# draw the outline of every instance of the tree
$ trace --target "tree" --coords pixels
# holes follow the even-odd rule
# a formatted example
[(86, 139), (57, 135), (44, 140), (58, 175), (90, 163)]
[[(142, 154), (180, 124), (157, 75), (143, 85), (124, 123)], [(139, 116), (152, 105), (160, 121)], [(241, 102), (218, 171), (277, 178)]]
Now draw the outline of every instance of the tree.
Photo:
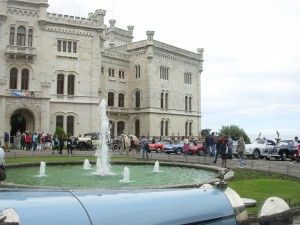
[(207, 128), (206, 129), (202, 129), (201, 132), (201, 136), (204, 137), (208, 136), (210, 133), (211, 129)]
[(226, 136), (231, 135), (232, 139), (235, 140), (239, 140), (240, 137), (243, 137), (245, 142), (246, 143), (250, 143), (250, 139), (247, 135), (243, 129), (235, 125), (232, 125), (228, 126), (222, 126), (221, 131), (220, 129), (220, 134), (224, 134)]
[(58, 137), (61, 137), (62, 133), (65, 140), (67, 137), (66, 133), (64, 131), (61, 127), (57, 126), (59, 127), (56, 127), (56, 130), (53, 136), (53, 138), (56, 134)]

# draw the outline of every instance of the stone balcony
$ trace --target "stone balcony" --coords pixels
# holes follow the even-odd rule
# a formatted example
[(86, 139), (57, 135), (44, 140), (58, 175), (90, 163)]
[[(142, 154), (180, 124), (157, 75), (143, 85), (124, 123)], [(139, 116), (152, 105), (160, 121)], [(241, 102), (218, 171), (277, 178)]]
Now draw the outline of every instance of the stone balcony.
[(34, 61), (35, 58), (37, 54), (36, 53), (36, 48), (32, 47), (25, 46), (7, 45), (6, 49), (5, 54), (7, 57), (8, 58), (13, 58), (15, 62), (17, 58), (24, 58), (26, 62), (27, 61), (30, 60)]
[(10, 89), (7, 91), (7, 95), (9, 96), (18, 97), (35, 98), (41, 98), (42, 96), (42, 92), (40, 91), (26, 90), (22, 90)]

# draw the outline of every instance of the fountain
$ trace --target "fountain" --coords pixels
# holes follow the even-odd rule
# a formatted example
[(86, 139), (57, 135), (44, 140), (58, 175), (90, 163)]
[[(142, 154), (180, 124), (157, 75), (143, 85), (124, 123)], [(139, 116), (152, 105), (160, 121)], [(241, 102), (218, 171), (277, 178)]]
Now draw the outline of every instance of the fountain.
[(42, 161), (40, 164), (40, 166), (39, 177), (43, 177), (46, 176), (45, 173), (46, 163)]
[(91, 165), (88, 159), (85, 159), (83, 167), (84, 170), (90, 170), (91, 169)]
[(129, 177), (130, 179), (130, 171), (128, 167), (125, 167), (123, 173), (123, 180), (120, 181), (124, 183), (129, 183), (130, 181)]
[(115, 175), (111, 171), (109, 160), (110, 156), (109, 149), (107, 145), (108, 136), (110, 132), (109, 127), (109, 122), (106, 113), (106, 102), (103, 98), (99, 106), (99, 117), (100, 115), (99, 122), (99, 138), (95, 155), (97, 157), (96, 166), (96, 170), (97, 171), (93, 172), (93, 175), (105, 176), (110, 175)]
[(157, 160), (154, 165), (154, 172), (160, 172), (159, 168), (159, 164), (158, 160)]

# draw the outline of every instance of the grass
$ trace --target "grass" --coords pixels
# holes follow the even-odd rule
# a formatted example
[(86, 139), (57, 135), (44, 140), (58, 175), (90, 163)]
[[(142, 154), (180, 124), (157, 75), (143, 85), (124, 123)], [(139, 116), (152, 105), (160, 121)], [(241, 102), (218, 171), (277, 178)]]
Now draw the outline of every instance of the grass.
[[(290, 206), (300, 205), (300, 197), (299, 193), (300, 187), (300, 181), (299, 179), (282, 174), (256, 170), (244, 169), (234, 169), (235, 175), (233, 179), (229, 181), (229, 187), (236, 191), (242, 198), (248, 198), (256, 200), (258, 203), (261, 203), (267, 199), (267, 198), (276, 196), (287, 200), (292, 205)], [(57, 161), (80, 161), (84, 162), (85, 158), (91, 161), (95, 161), (95, 157), (83, 157), (77, 156), (73, 157), (59, 156), (51, 157), (53, 156), (43, 157), (33, 157), (7, 158), (5, 161), (6, 164), (19, 163), (23, 163), (27, 162), (32, 163), (38, 163), (42, 161), (48, 162)], [(257, 214), (261, 204), (258, 204), (258, 206), (248, 209), (248, 212)], [(136, 160), (138, 159), (120, 158), (114, 157), (110, 160), (122, 160), (126, 161), (131, 160)]]
[[(272, 173), (264, 171), (245, 169), (235, 169), (235, 175), (233, 179), (229, 181), (229, 186), (234, 190), (243, 198), (248, 198), (253, 199), (260, 203), (261, 203), (270, 197), (278, 197), (286, 200), (292, 207), (300, 204), (300, 197), (299, 193), (300, 187), (300, 180), (296, 178), (281, 174), (277, 173)], [(260, 207), (260, 204), (258, 206), (248, 209), (248, 212), (253, 213), (257, 213)]]

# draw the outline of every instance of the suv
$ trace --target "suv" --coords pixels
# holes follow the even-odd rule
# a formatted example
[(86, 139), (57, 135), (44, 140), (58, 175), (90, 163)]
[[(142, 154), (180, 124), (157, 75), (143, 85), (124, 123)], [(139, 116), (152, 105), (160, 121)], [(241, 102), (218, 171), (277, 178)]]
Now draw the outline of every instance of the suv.
[(99, 136), (99, 132), (93, 132), (89, 133), (85, 133), (83, 137), (79, 137), (75, 139), (76, 145), (76, 147), (80, 150), (85, 150), (94, 149), (96, 146), (98, 142)]
[(292, 152), (293, 148), (292, 144), (293, 140), (282, 140), (275, 146), (271, 149), (263, 151), (262, 156), (266, 158), (268, 160), (272, 157), (276, 158), (274, 159), (279, 159), (279, 158), (283, 161), (285, 161), (287, 157), (291, 157)]

